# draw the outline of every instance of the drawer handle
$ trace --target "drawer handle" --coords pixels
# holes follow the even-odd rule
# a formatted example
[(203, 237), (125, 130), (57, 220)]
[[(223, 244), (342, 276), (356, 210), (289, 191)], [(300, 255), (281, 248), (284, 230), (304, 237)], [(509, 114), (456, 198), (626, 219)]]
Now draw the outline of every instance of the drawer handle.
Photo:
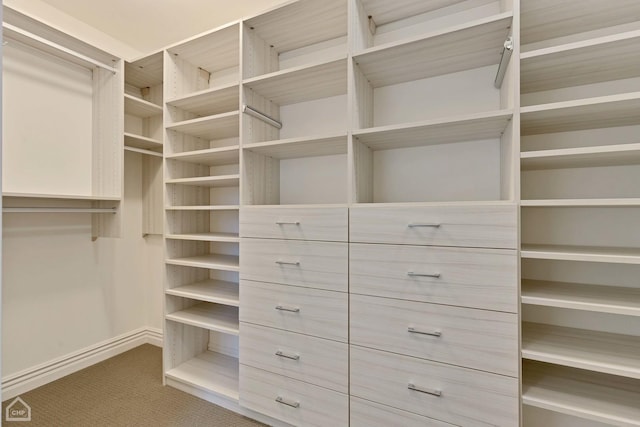
[(283, 261), (279, 260), (274, 262), (277, 264), (280, 265), (287, 265), (300, 266), (300, 261)]
[(417, 334), (433, 336), (434, 337), (441, 337), (443, 332), (439, 331), (423, 331), (410, 326), (409, 328), (408, 326), (408, 332)]
[(277, 402), (294, 408), (298, 408), (300, 407), (300, 403), (299, 402), (290, 400), (280, 396), (277, 396), (275, 400)]
[(410, 228), (417, 228), (421, 227), (430, 228), (438, 228), (442, 225), (438, 223), (409, 223), (408, 226)]
[(408, 389), (414, 391), (427, 394), (438, 397), (442, 397), (442, 391), (437, 389), (434, 389), (419, 387), (412, 383), (408, 383)]
[(298, 313), (300, 312), (300, 308), (296, 307), (289, 307), (281, 305), (279, 305), (274, 308), (277, 310), (291, 312)]
[(275, 354), (275, 355), (280, 357), (298, 361), (300, 358), (300, 356), (296, 354), (288, 354), (280, 350), (278, 350)]
[(410, 271), (406, 274), (410, 277), (423, 277), (440, 278), (442, 274), (438, 273), (418, 273), (411, 271)]
[(294, 225), (298, 226), (301, 224), (300, 221), (276, 221), (275, 224), (278, 225)]

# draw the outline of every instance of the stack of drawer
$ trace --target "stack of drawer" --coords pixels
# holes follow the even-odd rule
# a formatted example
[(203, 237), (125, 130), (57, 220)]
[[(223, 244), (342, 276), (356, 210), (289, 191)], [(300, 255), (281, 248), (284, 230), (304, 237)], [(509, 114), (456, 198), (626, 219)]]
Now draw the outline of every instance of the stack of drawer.
[(247, 408), (297, 426), (347, 426), (349, 421), (348, 382), (349, 378), (348, 333), (348, 208), (246, 207), (240, 213), (240, 404)]
[(458, 205), (397, 207), (379, 206), (351, 208), (350, 218), (350, 363), (351, 427), (481, 425), (516, 426), (519, 420), (517, 282), (517, 246), (516, 206), (504, 204), (469, 206)]

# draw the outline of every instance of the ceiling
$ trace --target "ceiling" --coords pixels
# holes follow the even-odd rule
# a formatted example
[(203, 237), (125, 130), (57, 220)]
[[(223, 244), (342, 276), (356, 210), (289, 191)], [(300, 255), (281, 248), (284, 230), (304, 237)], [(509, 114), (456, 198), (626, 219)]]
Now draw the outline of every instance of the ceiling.
[(41, 0), (44, 2), (132, 47), (141, 52), (152, 52), (176, 42), (234, 20), (260, 12), (289, 0), (84, 0)]

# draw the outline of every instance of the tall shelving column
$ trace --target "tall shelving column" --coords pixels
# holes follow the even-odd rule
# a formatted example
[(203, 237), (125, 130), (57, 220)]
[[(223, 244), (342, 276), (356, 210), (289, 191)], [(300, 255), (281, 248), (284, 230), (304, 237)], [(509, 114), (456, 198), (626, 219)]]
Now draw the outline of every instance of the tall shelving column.
[(165, 238), (166, 250), (164, 371), (166, 383), (227, 407), (238, 407), (238, 282), (239, 260), (238, 214), (239, 210), (239, 48), (240, 28), (238, 23), (232, 23), (168, 48), (164, 54), (165, 86), (164, 96), (165, 146), (164, 155), (165, 169)]
[(640, 65), (640, 3), (631, 1), (589, 2), (588, 8), (578, 0), (544, 1), (522, 0), (521, 109), (522, 242), (521, 255), (522, 281), (522, 338), (524, 427), (640, 425), (640, 333), (640, 235), (636, 232), (640, 224)]

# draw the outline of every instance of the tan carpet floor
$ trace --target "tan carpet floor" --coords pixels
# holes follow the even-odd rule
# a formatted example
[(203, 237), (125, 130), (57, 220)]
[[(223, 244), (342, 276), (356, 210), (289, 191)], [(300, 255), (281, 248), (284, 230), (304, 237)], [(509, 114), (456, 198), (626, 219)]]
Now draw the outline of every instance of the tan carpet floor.
[(58, 427), (95, 426), (190, 426), (253, 427), (264, 425), (173, 388), (162, 386), (162, 353), (160, 348), (147, 344), (21, 395), (22, 399), (32, 408), (32, 422), (5, 422), (5, 408), (13, 399), (3, 402), (2, 425), (17, 427), (54, 426)]

